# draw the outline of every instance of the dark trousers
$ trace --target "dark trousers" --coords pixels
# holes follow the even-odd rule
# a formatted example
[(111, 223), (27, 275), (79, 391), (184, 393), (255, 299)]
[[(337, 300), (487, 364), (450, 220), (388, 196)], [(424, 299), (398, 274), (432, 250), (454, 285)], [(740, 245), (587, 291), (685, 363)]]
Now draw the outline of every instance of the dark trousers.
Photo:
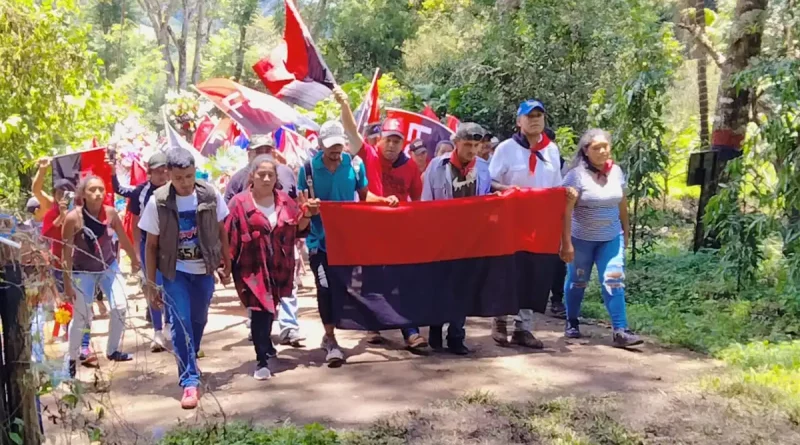
[(324, 325), (334, 325), (336, 322), (333, 312), (332, 292), (330, 288), (331, 282), (329, 279), (327, 255), (325, 251), (315, 250), (309, 253), (311, 268), (314, 275), (317, 292), (317, 300), (320, 317)]
[(551, 295), (550, 297), (551, 303), (563, 303), (564, 297), (564, 286), (567, 269), (565, 263), (559, 259), (557, 265), (553, 278), (553, 282), (551, 288)]
[(274, 313), (267, 311), (254, 311), (251, 311), (251, 332), (257, 360), (259, 368), (263, 367), (267, 367), (269, 358), (276, 356), (276, 352), (271, 339), (271, 330), (274, 319)]

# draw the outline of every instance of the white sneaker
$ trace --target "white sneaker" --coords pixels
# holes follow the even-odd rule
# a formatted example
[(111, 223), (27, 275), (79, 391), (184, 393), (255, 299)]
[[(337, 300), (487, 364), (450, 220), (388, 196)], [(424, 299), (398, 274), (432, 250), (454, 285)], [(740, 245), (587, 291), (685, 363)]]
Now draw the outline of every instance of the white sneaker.
[(342, 366), (345, 360), (343, 351), (340, 348), (336, 340), (331, 340), (326, 336), (324, 336), (321, 347), (326, 351), (326, 361), (329, 367), (334, 368)]
[(253, 375), (254, 379), (261, 381), (267, 380), (271, 378), (272, 375), (268, 367), (260, 367), (255, 371)]
[(156, 331), (154, 337), (153, 341), (151, 345), (151, 352), (155, 353), (160, 352), (166, 350), (166, 340), (164, 335), (162, 331)]

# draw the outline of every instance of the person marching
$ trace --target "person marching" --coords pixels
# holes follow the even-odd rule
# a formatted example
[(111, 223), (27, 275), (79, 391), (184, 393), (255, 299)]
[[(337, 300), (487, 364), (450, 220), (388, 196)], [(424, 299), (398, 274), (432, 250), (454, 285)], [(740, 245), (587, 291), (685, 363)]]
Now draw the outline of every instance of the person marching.
[(611, 135), (604, 130), (593, 129), (586, 132), (579, 141), (578, 150), (564, 179), (564, 185), (577, 189), (579, 197), (572, 216), (571, 229), (573, 251), (566, 255), (567, 275), (564, 290), (566, 301), (567, 320), (564, 335), (569, 338), (581, 337), (578, 318), (585, 291), (594, 265), (596, 265), (603, 299), (612, 321), (614, 346), (623, 348), (641, 344), (642, 340), (627, 328), (624, 280), (625, 274), (625, 252), (629, 238), (629, 224), (627, 200), (625, 195), (626, 181), (623, 171), (611, 158)]
[(112, 361), (130, 361), (133, 357), (119, 350), (125, 326), (127, 302), (123, 280), (111, 234), (116, 233), (134, 268), (139, 268), (139, 263), (135, 250), (125, 231), (121, 220), (114, 207), (103, 204), (107, 192), (102, 178), (94, 176), (88, 176), (79, 183), (76, 194), (81, 200), (81, 204), (68, 213), (63, 223), (62, 236), (63, 243), (62, 262), (64, 269), (64, 295), (74, 302), (74, 318), (70, 329), (69, 346), (69, 373), (74, 379), (77, 370), (75, 357), (79, 357), (84, 327), (91, 324), (93, 314), (90, 308), (98, 287), (108, 296), (111, 307), (107, 351), (107, 358)]
[[(345, 151), (347, 140), (343, 126), (337, 121), (328, 121), (321, 126), (318, 139), (321, 150), (301, 167), (298, 176), (298, 191), (308, 193), (310, 205), (317, 201), (354, 202), (357, 194), (361, 201), (382, 203), (396, 207), (400, 201), (394, 196), (384, 198), (375, 195), (368, 190), (368, 182), (364, 168), (356, 170), (353, 166), (352, 156)], [(344, 363), (345, 357), (335, 336), (335, 326), (337, 321), (333, 313), (332, 300), (332, 286), (339, 292), (347, 292), (346, 286), (330, 274), (328, 268), (324, 226), (320, 215), (313, 215), (311, 221), (310, 232), (306, 240), (311, 267), (315, 280), (318, 308), (325, 331), (321, 346), (326, 351), (326, 361), (329, 367), (339, 367)]]
[[(231, 266), (230, 251), (224, 221), (229, 212), (222, 196), (212, 185), (196, 179), (195, 159), (191, 152), (182, 148), (174, 148), (167, 152), (167, 167), (171, 181), (156, 190), (146, 205), (139, 222), (139, 228), (147, 233), (146, 248), (146, 275), (145, 294), (153, 306), (160, 307), (165, 302), (170, 313), (173, 349), (178, 359), (179, 384), (184, 388), (180, 406), (185, 409), (195, 409), (199, 400), (199, 371), (197, 365), (197, 355), (208, 318), (208, 312), (215, 285), (213, 273), (217, 271), (223, 284), (230, 283)], [(161, 272), (163, 279), (163, 303), (156, 283), (157, 270)]]
[[(520, 130), (509, 139), (499, 144), (491, 158), (489, 169), (492, 178), (493, 190), (500, 191), (515, 188), (545, 188), (560, 187), (562, 180), (559, 149), (544, 132), (545, 128), (545, 106), (538, 100), (532, 99), (521, 102), (517, 112), (517, 125)], [(514, 319), (514, 330), (511, 336), (511, 343), (535, 349), (543, 348), (542, 342), (533, 335), (533, 311), (543, 313), (547, 305), (547, 297), (537, 302), (535, 309), (521, 309)], [(506, 315), (494, 319), (492, 337), (499, 345), (504, 346), (509, 344)]]
[(308, 202), (306, 192), (299, 195), (300, 206), (282, 189), (278, 174), (278, 163), (268, 155), (257, 156), (250, 164), (249, 188), (233, 197), (228, 204), (230, 214), (225, 223), (230, 243), (234, 284), (242, 304), (251, 312), (251, 336), (256, 352), (257, 365), (254, 375), (255, 380), (268, 380), (271, 376), (267, 359), (276, 355), (270, 336), (277, 306), (282, 298), (292, 298), (296, 287), (294, 283), (295, 258), (293, 249), (296, 239), (307, 232), (311, 217), (318, 213), (319, 200)]
[[(480, 125), (473, 123), (463, 123), (458, 128), (454, 138), (455, 150), (448, 154), (444, 154), (433, 159), (424, 174), (424, 181), (422, 197), (422, 201), (443, 200), (487, 195), (491, 192), (491, 177), (489, 173), (489, 165), (484, 159), (477, 157), (485, 132)], [(468, 354), (469, 350), (464, 343), (465, 335), (465, 317), (458, 320), (452, 320), (448, 325), (447, 347), (450, 352), (460, 355)], [(442, 349), (442, 332), (443, 326), (430, 326), (429, 339), (430, 345), (435, 349)]]
[[(364, 161), (368, 174), (372, 177), (380, 178), (380, 182), (370, 183), (369, 188), (372, 193), (379, 196), (395, 197), (403, 202), (420, 200), (422, 189), (421, 175), (417, 164), (403, 152), (405, 135), (401, 130), (400, 122), (395, 119), (386, 119), (383, 123), (377, 148), (365, 142), (359, 132), (357, 123), (350, 107), (346, 93), (337, 87), (334, 91), (334, 97), (341, 107), (342, 121), (350, 143), (350, 151), (352, 155), (361, 157)], [(418, 326), (401, 330), (403, 336), (409, 349), (415, 350), (427, 347), (427, 341), (420, 334)], [(382, 343), (383, 339), (379, 332), (373, 331), (368, 334), (368, 342), (374, 344)]]

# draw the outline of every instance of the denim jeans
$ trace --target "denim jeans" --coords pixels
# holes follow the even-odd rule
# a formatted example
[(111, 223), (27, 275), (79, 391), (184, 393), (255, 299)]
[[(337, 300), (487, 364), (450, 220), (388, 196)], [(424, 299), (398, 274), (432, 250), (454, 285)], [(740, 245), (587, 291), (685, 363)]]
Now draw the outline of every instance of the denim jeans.
[(106, 354), (110, 355), (119, 350), (124, 327), (127, 308), (127, 302), (124, 285), (119, 267), (115, 260), (104, 272), (83, 272), (77, 271), (73, 272), (73, 286), (75, 290), (76, 299), (73, 305), (73, 320), (70, 327), (69, 348), (69, 357), (74, 360), (79, 357), (82, 344), (84, 330), (90, 325), (93, 317), (92, 305), (94, 301), (98, 286), (108, 298), (110, 307), (109, 317), (110, 317), (108, 340)]
[(251, 311), (251, 333), (256, 354), (256, 358), (259, 368), (268, 366), (268, 358), (275, 357), (277, 353), (272, 343), (271, 336), (271, 330), (274, 318), (274, 314), (268, 311)]
[(582, 240), (574, 237), (572, 238), (575, 254), (573, 262), (568, 265), (564, 290), (566, 298), (567, 319), (571, 322), (577, 323), (585, 291), (592, 272), (593, 265), (597, 265), (598, 275), (601, 287), (601, 293), (606, 307), (610, 316), (613, 328), (627, 328), (624, 281), (624, 267), (625, 255), (623, 234), (609, 241), (599, 242)]
[[(63, 272), (59, 269), (54, 268), (53, 271), (54, 280), (56, 285), (56, 288), (59, 293), (63, 294), (64, 290)], [(91, 326), (87, 325), (82, 339), (81, 348), (84, 349), (88, 349), (90, 345), (90, 334)], [(69, 330), (71, 326), (71, 323), (69, 327), (65, 327), (65, 329)]]
[[(153, 326), (155, 332), (163, 331), (163, 311), (150, 305), (148, 301), (148, 309), (150, 313)], [(146, 271), (146, 237), (144, 237), (140, 244), (141, 266), (143, 271)], [(157, 270), (156, 273), (156, 284), (159, 286), (163, 286), (163, 278), (161, 272)]]
[(171, 322), (171, 331), (174, 352), (178, 361), (178, 371), (180, 387), (199, 387), (199, 375), (196, 362), (196, 355), (199, 348), (207, 321), (209, 307), (213, 294), (215, 284), (213, 275), (198, 275), (177, 271), (174, 281), (164, 278), (164, 300), (169, 312), (169, 318)]

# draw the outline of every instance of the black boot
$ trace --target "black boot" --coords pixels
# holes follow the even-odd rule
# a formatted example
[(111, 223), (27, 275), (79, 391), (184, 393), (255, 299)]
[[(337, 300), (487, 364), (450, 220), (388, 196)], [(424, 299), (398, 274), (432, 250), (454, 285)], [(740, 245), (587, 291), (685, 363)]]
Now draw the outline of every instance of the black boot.
[(74, 379), (75, 378), (77, 373), (76, 360), (69, 360), (68, 367), (70, 378)]
[(440, 325), (438, 326), (430, 326), (429, 330), (429, 334), (428, 343), (431, 348), (435, 350), (441, 350), (443, 347), (443, 343), (442, 326)]

